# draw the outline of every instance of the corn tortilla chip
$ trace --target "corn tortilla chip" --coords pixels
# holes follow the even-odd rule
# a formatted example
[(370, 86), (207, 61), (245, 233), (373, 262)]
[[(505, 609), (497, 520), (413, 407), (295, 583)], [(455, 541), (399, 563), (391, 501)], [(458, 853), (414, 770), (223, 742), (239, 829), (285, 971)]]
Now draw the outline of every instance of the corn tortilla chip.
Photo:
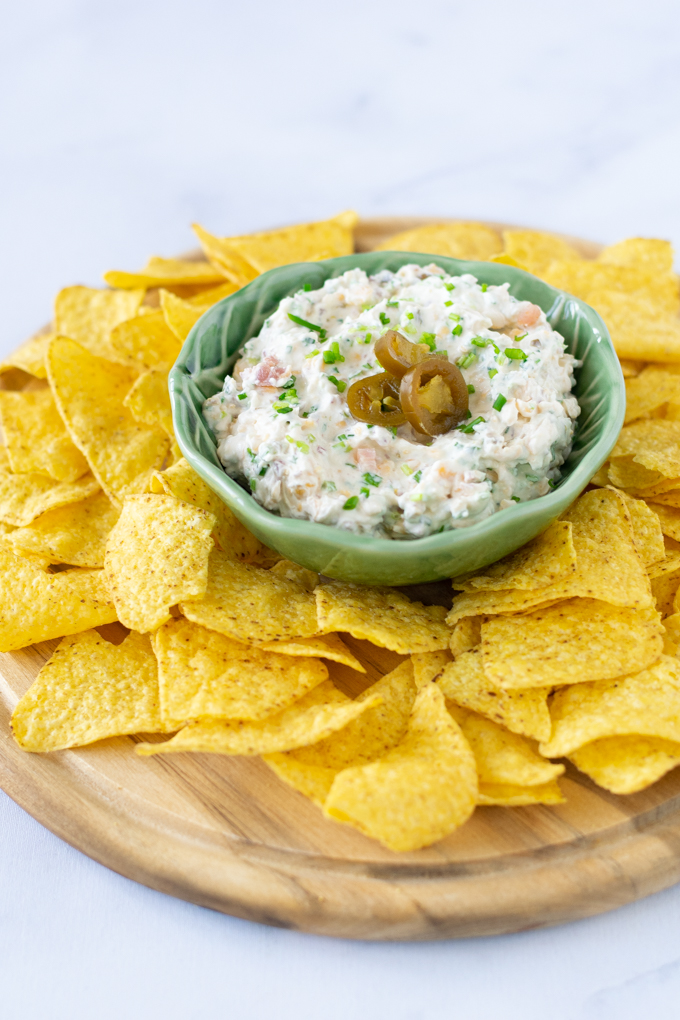
[(411, 662), (413, 666), (415, 686), (418, 691), (428, 683), (435, 680), (452, 660), (452, 654), (446, 650), (432, 652), (420, 653), (411, 656)]
[[(652, 304), (657, 318), (661, 315), (676, 316), (679, 310), (678, 279), (672, 272), (660, 273), (632, 265), (612, 264), (588, 260), (553, 261), (543, 275), (547, 282), (590, 303), (599, 311), (599, 299), (602, 294), (621, 296), (624, 300), (637, 299)], [(622, 356), (641, 357), (640, 352), (622, 351)]]
[(283, 782), (292, 787), (314, 802), (318, 807), (323, 807), (338, 770), (322, 766), (310, 765), (299, 761), (293, 757), (293, 752), (279, 752), (262, 755), (263, 759), (266, 763)]
[(520, 617), (493, 617), (482, 625), (481, 658), (486, 675), (495, 685), (508, 689), (578, 683), (610, 678), (645, 669), (659, 658), (663, 647), (663, 631), (658, 613), (652, 609), (638, 611), (588, 599), (575, 598)]
[(455, 624), (452, 630), (450, 642), (450, 650), (454, 658), (479, 646), (481, 642), (481, 625), (484, 618), (480, 617), (471, 616), (469, 617), (464, 617)]
[(328, 679), (328, 669), (318, 659), (289, 657), (254, 648), (180, 618), (170, 620), (159, 628), (154, 637), (154, 650), (158, 659), (161, 708), (163, 719), (187, 721), (203, 718), (243, 719), (258, 720), (279, 713), (312, 689)]
[(646, 364), (644, 361), (619, 358), (621, 368), (624, 379), (632, 378), (640, 374)]
[(6, 652), (25, 647), (33, 643), (67, 635), (116, 621), (117, 616), (107, 588), (103, 571), (74, 569), (50, 574), (41, 563), (17, 556), (4, 541), (0, 546), (0, 651)]
[(138, 314), (144, 295), (144, 289), (122, 291), (102, 290), (81, 286), (71, 286), (60, 291), (55, 301), (54, 332), (69, 338), (99, 357), (112, 357), (115, 353), (109, 342), (109, 334), (114, 327)]
[(633, 608), (648, 608), (653, 604), (648, 577), (635, 547), (630, 519), (623, 496), (614, 490), (596, 489), (585, 493), (570, 508), (563, 517), (573, 524), (572, 537), (577, 558), (576, 571), (565, 579), (534, 591), (464, 592), (455, 598), (446, 622), (451, 626), (464, 617), (526, 611), (537, 608), (542, 604), (576, 596), (595, 599)]
[(258, 270), (239, 254), (237, 250), (231, 246), (229, 238), (221, 238), (213, 235), (197, 224), (192, 224), (193, 229), (196, 234), (208, 261), (229, 281), (235, 284), (238, 289), (243, 286), (259, 275)]
[(652, 593), (655, 601), (656, 608), (663, 620), (674, 613), (675, 596), (680, 585), (680, 562), (675, 561), (672, 568), (651, 578)]
[(40, 379), (46, 379), (47, 374), (45, 364), (45, 359), (47, 348), (54, 334), (49, 330), (38, 333), (31, 337), (10, 353), (0, 362), (0, 376), (5, 376), (16, 370), (26, 373)]
[(206, 591), (208, 572), (208, 558), (213, 545), (211, 534), (215, 521), (213, 515), (170, 496), (144, 494), (126, 497), (119, 520), (107, 537), (105, 559), (107, 582), (121, 622), (132, 629), (142, 632), (154, 630), (170, 618), (170, 608), (186, 597), (199, 597)]
[(276, 652), (281, 655), (296, 656), (309, 656), (326, 659), (340, 663), (362, 673), (366, 672), (364, 667), (336, 633), (319, 636), (273, 641), (258, 646), (261, 651), (267, 651)]
[(63, 482), (74, 482), (89, 471), (87, 460), (71, 440), (60, 416), (50, 390), (46, 388), (31, 392), (0, 392), (0, 419), (12, 472), (21, 473), (35, 472)]
[(84, 745), (108, 737), (133, 733), (164, 731), (159, 711), (158, 670), (148, 636), (131, 632), (119, 646), (109, 643), (93, 629), (64, 638), (15, 709), (12, 718), (12, 727), (15, 738), (25, 751), (44, 752)]
[(680, 510), (671, 506), (650, 502), (649, 507), (656, 515), (659, 521), (663, 534), (678, 541), (680, 540)]
[(550, 763), (537, 752), (535, 743), (522, 736), (511, 732), (491, 720), (447, 701), (447, 708), (460, 727), (474, 754), (480, 784), (500, 784), (526, 787), (544, 785), (565, 772), (564, 765)]
[(319, 573), (309, 570), (287, 559), (281, 559), (269, 569), (277, 576), (289, 579), (296, 582), (310, 592), (314, 590), (319, 582)]
[(599, 255), (597, 262), (615, 265), (633, 266), (657, 274), (666, 274), (672, 272), (674, 259), (672, 246), (670, 242), (664, 240), (647, 238), (630, 238), (604, 248)]
[(516, 260), (531, 273), (542, 276), (552, 262), (556, 260), (574, 260), (578, 262), (583, 261), (579, 252), (567, 242), (556, 235), (543, 231), (510, 229), (503, 231), (504, 253)]
[(376, 251), (408, 251), (429, 253), (467, 260), (487, 260), (501, 250), (502, 242), (499, 233), (487, 225), (479, 222), (457, 221), (458, 222), (438, 223), (409, 230), (393, 235), (376, 247)]
[(551, 731), (551, 721), (547, 701), (551, 686), (519, 690), (505, 690), (490, 681), (484, 670), (481, 655), (478, 651), (462, 653), (454, 662), (446, 666), (435, 682), (448, 700), (482, 715), (503, 726), (514, 733), (526, 736), (540, 741), (549, 739)]
[(218, 545), (230, 558), (249, 561), (258, 561), (270, 551), (245, 528), (226, 505), (209, 487), (183, 457), (171, 467), (161, 472), (156, 472), (151, 481), (152, 492), (168, 494), (214, 514), (217, 522), (213, 534)]
[(207, 591), (201, 601), (182, 599), (179, 609), (187, 618), (208, 628), (249, 643), (261, 643), (295, 637), (311, 637), (319, 632), (314, 596), (295, 582), (279, 577), (261, 568), (231, 560), (222, 552), (215, 550), (211, 552)]
[(632, 497), (622, 492), (622, 496), (629, 513), (632, 528), (635, 547), (645, 567), (664, 561), (666, 556), (662, 529), (657, 514), (644, 501)]
[(280, 713), (259, 721), (234, 720), (230, 721), (211, 720), (189, 724), (167, 743), (138, 744), (136, 751), (143, 755), (189, 751), (251, 756), (290, 750), (325, 738), (377, 704), (379, 695), (360, 703), (341, 697), (330, 681), (325, 681)]
[(635, 735), (657, 737), (680, 742), (680, 662), (674, 657), (664, 655), (651, 667), (635, 674), (586, 684), (576, 684), (555, 693), (551, 706), (553, 729), (550, 740), (540, 745), (540, 753), (547, 757), (561, 757), (572, 753), (592, 741), (606, 737)]
[(632, 457), (616, 457), (610, 461), (608, 469), (608, 479), (617, 489), (634, 491), (637, 496), (639, 492), (664, 481), (661, 472), (651, 470), (635, 462)]
[[(644, 292), (625, 294), (619, 291), (601, 288), (592, 290), (586, 299), (599, 313), (607, 325), (617, 354), (621, 358), (676, 364), (680, 361), (680, 325), (676, 313), (660, 308), (659, 303)], [(666, 304), (672, 303), (672, 290), (665, 295)]]
[(217, 284), (224, 278), (209, 262), (185, 259), (165, 258), (153, 256), (148, 261), (145, 267), (138, 272), (109, 271), (104, 274), (104, 279), (109, 286), (122, 289), (147, 288), (167, 285), (190, 284)]
[(650, 365), (635, 377), (626, 380), (626, 413), (624, 425), (637, 419), (646, 418), (669, 402), (680, 403), (680, 377), (654, 365)]
[(99, 489), (98, 482), (90, 472), (73, 482), (59, 482), (40, 474), (13, 474), (8, 467), (5, 447), (0, 447), (0, 518), (4, 523), (19, 527), (27, 525), (43, 514), (55, 508), (78, 502), (96, 493)]
[(64, 337), (55, 337), (48, 350), (48, 373), (59, 411), (73, 441), (86, 457), (94, 475), (108, 496), (115, 502), (120, 502), (126, 493), (137, 491), (151, 470), (162, 466), (170, 445), (167, 435), (160, 429), (138, 424), (123, 403), (137, 376), (134, 370), (93, 355), (78, 344)]
[(356, 718), (342, 729), (321, 741), (288, 753), (300, 762), (339, 770), (378, 759), (398, 744), (407, 731), (409, 720), (416, 696), (413, 668), (410, 662), (406, 661), (363, 692), (355, 699), (355, 703), (362, 704), (368, 701), (376, 702), (372, 708)]
[(612, 454), (612, 458), (619, 457), (632, 456), (634, 461), (651, 471), (658, 471), (666, 478), (671, 479), (680, 476), (680, 422), (670, 421), (663, 419), (651, 419), (637, 422), (623, 428)]
[(528, 787), (499, 784), (488, 784), (479, 782), (478, 806), (493, 806), (516, 807), (537, 804), (546, 804), (551, 805), (565, 803), (566, 799), (563, 795), (557, 780), (545, 784)]
[(651, 497), (651, 501), (655, 504), (659, 504), (680, 509), (680, 489), (672, 489), (664, 493), (655, 494)]
[(160, 428), (173, 440), (174, 432), (168, 385), (168, 372), (159, 370), (150, 370), (139, 376), (124, 399), (123, 403), (131, 412), (136, 422)]
[(259, 273), (267, 271), (278, 266), (299, 262), (314, 261), (351, 254), (354, 250), (353, 229), (358, 220), (357, 214), (348, 210), (328, 220), (297, 225), (267, 232), (219, 239), (228, 251), (234, 252)]
[(327, 816), (351, 825), (395, 851), (415, 850), (439, 840), (463, 824), (473, 813), (477, 797), (477, 779), (474, 757), (459, 727), (447, 712), (443, 697), (435, 685), (429, 684), (420, 691), (416, 698), (406, 734), (400, 743), (378, 761), (345, 769), (337, 775), (325, 802), (324, 812)]
[(191, 330), (200, 317), (219, 300), (232, 294), (239, 288), (236, 283), (228, 281), (220, 286), (204, 292), (186, 300), (179, 297), (166, 290), (160, 290), (160, 302), (165, 324), (182, 344)]
[(453, 578), (452, 582), (454, 589), (469, 591), (484, 590), (488, 591), (514, 589), (531, 591), (542, 588), (576, 572), (576, 553), (572, 538), (572, 525), (567, 521), (556, 521), (537, 537), (508, 556), (477, 572)]
[(136, 316), (119, 324), (110, 332), (109, 341), (112, 359), (139, 371), (168, 368), (176, 361), (181, 349), (181, 344), (174, 332), (169, 328), (162, 311), (158, 310)]
[(637, 792), (651, 785), (680, 763), (680, 743), (659, 738), (636, 736), (617, 736), (596, 740), (573, 752), (569, 757), (574, 764), (600, 786), (618, 794), (628, 794)]
[(418, 602), (411, 602), (404, 594), (394, 589), (362, 586), (334, 580), (316, 589), (319, 629), (323, 632), (339, 630), (349, 632), (355, 638), (368, 640), (377, 645), (402, 654), (448, 649), (450, 633), (443, 620), (447, 612), (441, 606), (426, 606)]
[(62, 563), (81, 567), (100, 568), (104, 566), (105, 543), (108, 535), (118, 519), (119, 511), (111, 502), (105, 494), (100, 491), (86, 499), (44, 513), (27, 526), (14, 530), (8, 540), (17, 555), (35, 558), (54, 564)]

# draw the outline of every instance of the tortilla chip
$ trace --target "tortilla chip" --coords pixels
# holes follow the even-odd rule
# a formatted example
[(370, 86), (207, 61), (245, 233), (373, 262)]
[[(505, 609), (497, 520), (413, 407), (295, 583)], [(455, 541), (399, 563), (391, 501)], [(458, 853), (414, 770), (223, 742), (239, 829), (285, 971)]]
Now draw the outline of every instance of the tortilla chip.
[(25, 647), (33, 643), (67, 635), (115, 621), (117, 616), (107, 588), (103, 571), (74, 569), (51, 574), (46, 571), (44, 564), (17, 556), (5, 541), (0, 546), (0, 651), (6, 652)]
[(105, 558), (107, 581), (121, 622), (132, 629), (142, 632), (154, 630), (170, 618), (170, 608), (186, 597), (199, 597), (206, 592), (208, 573), (208, 557), (214, 546), (211, 535), (215, 520), (212, 514), (169, 496), (144, 494), (126, 497), (119, 519), (107, 538)]
[(193, 224), (192, 227), (198, 238), (207, 259), (225, 278), (240, 288), (259, 275), (258, 271), (230, 245), (230, 238), (222, 238), (212, 235), (197, 224)]
[(119, 646), (108, 642), (93, 629), (63, 639), (32, 685), (16, 706), (12, 716), (12, 729), (16, 740), (24, 750), (38, 752), (51, 751), (88, 744), (104, 738), (132, 733), (163, 731), (159, 710), (158, 670), (148, 637), (131, 631)]
[(650, 608), (652, 603), (649, 581), (635, 546), (629, 516), (623, 496), (614, 490), (598, 489), (584, 493), (563, 516), (573, 525), (572, 537), (577, 559), (577, 570), (565, 579), (534, 591), (465, 592), (454, 598), (453, 607), (446, 620), (451, 626), (466, 616), (528, 611), (542, 604), (576, 596), (601, 600), (616, 605), (634, 608)]
[(484, 223), (468, 221), (455, 221), (428, 225), (409, 230), (393, 235), (376, 247), (375, 251), (408, 251), (429, 253), (467, 260), (487, 260), (501, 250), (502, 242), (499, 233)]
[(231, 558), (249, 561), (257, 561), (270, 551), (245, 528), (226, 505), (209, 487), (183, 457), (171, 467), (161, 472), (156, 472), (151, 481), (151, 488), (153, 492), (168, 494), (214, 514), (217, 522), (213, 534), (218, 546)]
[(166, 369), (173, 365), (182, 347), (176, 335), (168, 326), (163, 312), (159, 310), (137, 316), (121, 323), (110, 332), (109, 341), (113, 359), (140, 371), (154, 369)]
[[(602, 288), (592, 290), (586, 299), (599, 313), (606, 323), (616, 350), (619, 357), (653, 362), (680, 363), (680, 323), (675, 312), (662, 309), (655, 299), (642, 292), (628, 294)], [(665, 296), (667, 304), (674, 302), (671, 288)]]
[(510, 229), (503, 231), (504, 253), (516, 260), (531, 273), (541, 276), (554, 260), (574, 260), (578, 262), (583, 262), (581, 254), (572, 246), (559, 236), (543, 231)]
[(443, 697), (435, 685), (429, 684), (420, 691), (416, 698), (406, 734), (400, 743), (378, 761), (345, 769), (337, 775), (325, 803), (324, 812), (327, 816), (351, 825), (395, 851), (415, 850), (439, 840), (463, 824), (473, 813), (477, 797), (477, 778), (474, 757), (459, 727), (447, 712)]
[(652, 498), (653, 503), (673, 507), (680, 510), (680, 489), (673, 489), (664, 493), (655, 494)]
[(184, 722), (201, 718), (245, 719), (258, 720), (279, 713), (328, 678), (328, 669), (317, 658), (295, 658), (256, 649), (180, 618), (168, 620), (154, 635), (154, 650), (158, 659), (162, 717), (168, 721), (177, 720)]
[(173, 421), (168, 386), (168, 372), (159, 370), (151, 370), (139, 376), (123, 401), (124, 405), (129, 408), (133, 417), (138, 423), (161, 428), (172, 440), (174, 437)]
[(98, 492), (89, 498), (44, 513), (27, 526), (13, 530), (8, 539), (17, 555), (38, 559), (53, 564), (68, 564), (81, 567), (100, 568), (104, 566), (105, 543), (108, 535), (119, 517), (119, 512), (104, 493)]
[(483, 617), (477, 617), (472, 616), (463, 618), (454, 625), (451, 635), (450, 644), (450, 650), (454, 658), (477, 647), (481, 642), (481, 625), (483, 621)]
[(474, 711), (503, 726), (512, 732), (539, 740), (549, 740), (551, 723), (547, 702), (551, 686), (521, 690), (505, 690), (490, 681), (484, 670), (481, 654), (476, 651), (463, 653), (452, 664), (447, 665), (436, 681), (446, 698), (460, 706)]
[(181, 343), (185, 341), (190, 331), (201, 316), (218, 301), (240, 289), (236, 283), (228, 281), (217, 288), (212, 289), (187, 300), (181, 298), (165, 290), (160, 291), (160, 300), (162, 312), (167, 326)]
[(680, 743), (659, 738), (636, 736), (616, 736), (593, 741), (573, 752), (569, 757), (574, 764), (600, 786), (617, 794), (629, 794), (637, 792), (651, 785), (680, 763)]
[[(267, 271), (278, 266), (299, 262), (314, 261), (351, 254), (354, 250), (353, 229), (358, 220), (358, 215), (350, 210), (328, 220), (297, 225), (272, 231), (218, 239), (222, 247), (229, 255), (233, 252), (259, 273)], [(214, 258), (214, 254), (205, 248), (209, 258)], [(199, 233), (199, 240), (204, 241)]]
[(531, 591), (543, 588), (576, 572), (576, 553), (572, 538), (572, 525), (567, 521), (555, 521), (541, 534), (514, 552), (480, 571), (452, 578), (453, 589), (473, 592), (480, 590), (490, 591), (514, 589)]
[(632, 456), (635, 463), (639, 464), (651, 471), (658, 471), (666, 478), (670, 479), (680, 476), (680, 423), (663, 419), (652, 419), (640, 421), (624, 427), (620, 434), (616, 445), (612, 453), (612, 459), (616, 457)]
[(275, 575), (291, 580), (296, 582), (310, 592), (314, 590), (319, 582), (319, 573), (309, 570), (297, 564), (290, 560), (282, 559), (270, 568)]
[(109, 342), (109, 334), (114, 327), (138, 314), (144, 295), (144, 289), (122, 291), (102, 290), (81, 286), (73, 286), (62, 289), (55, 299), (54, 332), (75, 341), (98, 357), (113, 357), (115, 353)]
[(478, 806), (494, 806), (513, 807), (526, 806), (534, 804), (544, 804), (553, 805), (567, 802), (561, 791), (557, 780), (537, 786), (526, 787), (500, 784), (492, 784), (480, 783), (479, 787)]
[(314, 596), (295, 582), (273, 575), (270, 571), (254, 566), (234, 561), (218, 550), (211, 552), (207, 591), (200, 601), (184, 599), (180, 603), (180, 610), (189, 620), (226, 635), (248, 643), (259, 643), (296, 637), (311, 637), (319, 632)]
[(415, 686), (418, 691), (428, 683), (434, 681), (441, 673), (445, 667), (453, 660), (450, 652), (446, 650), (432, 652), (420, 653), (411, 656), (411, 662), (413, 666)]
[(0, 421), (5, 439), (10, 465), (13, 472), (22, 473), (35, 472), (63, 482), (74, 482), (89, 470), (87, 461), (78, 448), (72, 443), (57, 409), (51, 391), (46, 389), (26, 392), (0, 392)]
[(680, 660), (664, 655), (651, 667), (638, 673), (592, 683), (574, 685), (556, 692), (551, 705), (553, 728), (551, 739), (540, 746), (540, 753), (547, 757), (560, 757), (569, 755), (590, 742), (605, 737), (633, 735), (659, 737), (680, 743)]
[(363, 692), (355, 700), (359, 705), (379, 695), (381, 700), (342, 729), (323, 740), (290, 753), (296, 760), (312, 765), (339, 770), (378, 759), (398, 744), (406, 732), (416, 695), (412, 663), (406, 661)]
[(637, 495), (642, 491), (662, 481), (663, 477), (659, 471), (652, 471), (635, 462), (632, 457), (619, 457), (611, 460), (608, 470), (608, 480), (618, 489), (632, 491)]
[(95, 356), (73, 341), (64, 337), (55, 337), (48, 350), (48, 373), (59, 411), (73, 441), (86, 457), (96, 478), (108, 496), (117, 503), (127, 494), (138, 490), (149, 471), (161, 466), (169, 448), (169, 438), (159, 429), (138, 424), (123, 403), (137, 376), (132, 369)]
[(441, 606), (426, 606), (418, 602), (412, 602), (402, 593), (394, 589), (364, 586), (336, 581), (331, 581), (316, 589), (319, 628), (321, 632), (346, 631), (356, 638), (368, 640), (377, 645), (402, 654), (441, 650), (448, 648), (450, 633), (444, 622), (446, 611)]
[(447, 708), (459, 725), (474, 754), (480, 784), (497, 784), (527, 787), (543, 785), (552, 781), (565, 772), (564, 765), (550, 763), (538, 753), (534, 742), (512, 732), (483, 716), (458, 706), (452, 702), (447, 702)]
[(663, 631), (658, 613), (652, 609), (641, 611), (619, 607), (590, 599), (575, 598), (520, 617), (493, 617), (482, 625), (481, 657), (486, 675), (495, 684), (506, 689), (513, 689), (577, 683), (606, 679), (645, 669), (658, 659), (663, 650)]
[(111, 287), (125, 289), (157, 287), (167, 285), (190, 284), (211, 284), (218, 283), (224, 278), (209, 262), (184, 259), (166, 258), (152, 256), (140, 272), (109, 271), (104, 274), (104, 279)]
[(337, 634), (333, 633), (327, 635), (274, 641), (257, 646), (262, 651), (276, 652), (281, 655), (294, 656), (308, 656), (323, 658), (343, 664), (359, 672), (366, 673), (365, 668), (361, 663), (352, 653)]
[(598, 256), (597, 261), (604, 264), (630, 266), (656, 274), (667, 274), (672, 272), (674, 259), (672, 243), (664, 240), (645, 238), (630, 238), (604, 248)]
[[(680, 308), (677, 277), (671, 272), (663, 273), (651, 272), (638, 266), (617, 265), (588, 260), (553, 261), (543, 275), (547, 282), (590, 303), (599, 311), (598, 302), (601, 294), (620, 296), (626, 301), (638, 299), (653, 305), (657, 318), (661, 315), (676, 316)], [(641, 357), (639, 352), (621, 351), (622, 356)]]
[(92, 474), (88, 473), (74, 482), (59, 482), (40, 474), (15, 474), (9, 471), (5, 447), (0, 447), (0, 518), (4, 523), (19, 527), (27, 525), (41, 515), (55, 508), (79, 502), (99, 491), (99, 486)]
[(663, 534), (678, 541), (680, 540), (680, 510), (671, 506), (650, 502), (649, 507), (656, 515), (659, 521)]
[(624, 379), (632, 378), (640, 374), (640, 373), (644, 368), (646, 363), (643, 361), (619, 358), (621, 368)]
[(374, 696), (361, 703), (349, 700), (336, 689), (330, 681), (325, 681), (280, 713), (258, 721), (235, 720), (231, 721), (208, 720), (189, 724), (168, 742), (137, 745), (136, 752), (143, 755), (189, 751), (251, 756), (290, 750), (320, 741), (379, 703), (379, 696)]
[(26, 373), (41, 379), (46, 379), (47, 374), (45, 364), (45, 359), (47, 348), (54, 334), (50, 331), (43, 331), (31, 337), (10, 353), (0, 362), (0, 375), (4, 376), (15, 370)]
[(651, 577), (652, 592), (657, 610), (663, 619), (674, 613), (675, 596), (680, 585), (680, 560), (673, 558), (667, 564), (667, 569)]
[(647, 418), (669, 402), (680, 403), (680, 377), (654, 365), (650, 365), (634, 378), (626, 379), (626, 408), (625, 425), (637, 419)]
[(630, 516), (635, 547), (645, 567), (664, 561), (666, 557), (663, 534), (657, 514), (644, 501), (632, 497), (622, 492), (623, 497)]
[(278, 752), (262, 756), (264, 761), (281, 780), (298, 791), (311, 800), (319, 807), (323, 807), (338, 770), (322, 766), (312, 765), (299, 761), (292, 756), (294, 752), (284, 753)]

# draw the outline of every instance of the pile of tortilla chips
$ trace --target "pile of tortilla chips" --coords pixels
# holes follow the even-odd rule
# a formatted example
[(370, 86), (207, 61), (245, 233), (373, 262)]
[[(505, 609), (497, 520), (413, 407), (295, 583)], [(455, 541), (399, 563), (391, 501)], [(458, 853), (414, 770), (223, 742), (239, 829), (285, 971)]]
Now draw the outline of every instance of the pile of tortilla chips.
[[(564, 757), (606, 789), (620, 794), (642, 790), (680, 762), (680, 327), (677, 283), (667, 242), (636, 239), (612, 246), (590, 261), (555, 235), (510, 229), (501, 236), (483, 223), (436, 224), (390, 238), (381, 247), (515, 263), (593, 303), (608, 320), (627, 375), (629, 415), (615, 450), (590, 487), (566, 513), (532, 542), (483, 571), (453, 579), (453, 608), (422, 605), (399, 591), (330, 581), (279, 557), (251, 535), (182, 458), (174, 439), (166, 376), (192, 326), (208, 307), (273, 266), (351, 253), (356, 214), (344, 213), (331, 220), (259, 234), (221, 239), (197, 227), (206, 260), (152, 258), (142, 271), (106, 273), (109, 289), (70, 287), (58, 294), (52, 328), (28, 341), (1, 364), (0, 419), (5, 444), (0, 449), (0, 652), (59, 637), (59, 645), (13, 713), (14, 737), (26, 751), (47, 752), (124, 734), (156, 734), (135, 746), (140, 755), (199, 752), (261, 756), (279, 778), (314, 801), (327, 817), (351, 825), (396, 851), (411, 851), (441, 839), (466, 821), (478, 805), (560, 804)], [(394, 666), (385, 676), (373, 667), (376, 656)]]

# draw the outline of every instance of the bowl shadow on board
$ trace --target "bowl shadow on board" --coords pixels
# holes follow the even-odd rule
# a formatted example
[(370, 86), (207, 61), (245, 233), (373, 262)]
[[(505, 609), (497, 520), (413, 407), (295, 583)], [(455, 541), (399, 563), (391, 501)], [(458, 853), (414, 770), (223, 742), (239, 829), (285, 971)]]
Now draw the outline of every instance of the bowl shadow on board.
[[(501, 264), (466, 261), (426, 254), (382, 251), (345, 256), (318, 262), (293, 264), (270, 270), (208, 310), (192, 329), (171, 372), (169, 381), (174, 425), (179, 446), (189, 463), (252, 533), (283, 556), (330, 577), (358, 583), (397, 586), (435, 581), (482, 567), (506, 555), (540, 533), (572, 503), (607, 458), (622, 426), (625, 404), (625, 389), (621, 370), (606, 327), (596, 312), (583, 302), (552, 287), (521, 269)], [(216, 441), (200, 414), (204, 400), (220, 390), (244, 343), (257, 334), (280, 300), (309, 284), (313, 290), (322, 287), (325, 281), (358, 266), (371, 275), (385, 269), (395, 271), (407, 263), (426, 265), (433, 262), (452, 275), (470, 273), (488, 285), (509, 282), (511, 295), (540, 305), (552, 326), (565, 337), (568, 350), (584, 364), (576, 372), (575, 392), (581, 407), (572, 452), (562, 470), (563, 478), (550, 494), (497, 512), (474, 525), (415, 540), (377, 539), (306, 520), (284, 518), (261, 507), (243, 487), (224, 472), (216, 453)]]

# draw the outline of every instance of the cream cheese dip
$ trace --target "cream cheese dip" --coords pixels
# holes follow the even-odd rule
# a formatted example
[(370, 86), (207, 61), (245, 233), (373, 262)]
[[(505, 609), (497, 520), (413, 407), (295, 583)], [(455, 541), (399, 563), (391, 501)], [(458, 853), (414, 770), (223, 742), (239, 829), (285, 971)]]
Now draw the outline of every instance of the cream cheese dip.
[[(376, 537), (410, 539), (470, 525), (512, 505), (548, 493), (570, 451), (579, 406), (572, 393), (575, 361), (538, 306), (515, 299), (508, 292), (509, 285), (480, 285), (472, 275), (450, 276), (434, 264), (422, 268), (410, 263), (395, 273), (385, 270), (369, 278), (363, 270), (352, 269), (315, 291), (301, 291), (283, 300), (257, 336), (246, 343), (232, 375), (225, 378), (223, 390), (204, 402), (204, 416), (218, 442), (217, 453), (228, 475), (245, 482), (260, 505), (285, 517), (301, 518)], [(460, 368), (469, 390), (469, 417), (455, 429), (430, 440), (406, 424), (394, 429), (355, 421), (345, 397), (351, 382), (383, 371), (374, 354), (374, 343), (389, 328), (446, 356)]]

